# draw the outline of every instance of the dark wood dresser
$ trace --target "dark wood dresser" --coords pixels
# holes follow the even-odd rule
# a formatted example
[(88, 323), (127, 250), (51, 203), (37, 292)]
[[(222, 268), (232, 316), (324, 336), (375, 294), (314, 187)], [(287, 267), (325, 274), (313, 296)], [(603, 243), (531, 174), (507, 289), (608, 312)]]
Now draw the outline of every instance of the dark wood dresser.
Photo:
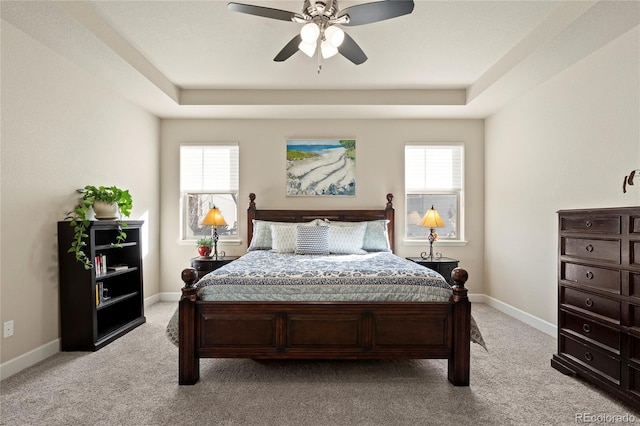
[(551, 360), (552, 367), (566, 374), (577, 375), (635, 407), (640, 409), (640, 207), (631, 207), (559, 211), (558, 298), (558, 352)]

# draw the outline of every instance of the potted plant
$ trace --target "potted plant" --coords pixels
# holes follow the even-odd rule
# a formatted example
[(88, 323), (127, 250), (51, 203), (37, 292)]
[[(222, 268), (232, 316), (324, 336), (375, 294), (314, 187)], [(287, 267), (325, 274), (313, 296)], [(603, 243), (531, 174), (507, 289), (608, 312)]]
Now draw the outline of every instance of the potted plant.
[[(121, 243), (126, 240), (126, 234), (122, 228), (128, 226), (120, 220), (122, 216), (129, 217), (132, 207), (132, 198), (128, 190), (123, 190), (115, 186), (106, 187), (102, 186), (97, 187), (89, 185), (77, 190), (82, 196), (78, 204), (68, 215), (65, 219), (70, 219), (70, 226), (74, 228), (74, 239), (71, 246), (67, 252), (74, 253), (76, 260), (84, 264), (85, 269), (91, 269), (93, 265), (84, 250), (86, 244), (84, 239), (88, 237), (86, 231), (90, 224), (90, 220), (87, 215), (92, 208), (95, 214), (95, 218), (101, 220), (107, 219), (112, 220), (118, 220), (118, 234), (114, 246), (121, 247)], [(109, 209), (105, 211), (100, 209), (105, 207)]]
[(199, 255), (203, 257), (207, 257), (210, 256), (212, 245), (213, 247), (213, 239), (209, 237), (204, 237), (199, 239), (198, 239), (196, 243), (197, 244), (197, 248)]

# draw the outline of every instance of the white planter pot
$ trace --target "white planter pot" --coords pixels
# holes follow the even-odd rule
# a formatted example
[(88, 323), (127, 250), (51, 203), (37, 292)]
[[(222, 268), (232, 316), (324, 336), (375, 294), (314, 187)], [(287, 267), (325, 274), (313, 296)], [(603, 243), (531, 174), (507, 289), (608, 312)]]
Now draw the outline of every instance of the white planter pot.
[(99, 220), (112, 220), (117, 219), (118, 215), (117, 216), (118, 210), (118, 205), (115, 203), (108, 204), (108, 203), (101, 201), (96, 201), (93, 205), (93, 209), (95, 214), (95, 218)]

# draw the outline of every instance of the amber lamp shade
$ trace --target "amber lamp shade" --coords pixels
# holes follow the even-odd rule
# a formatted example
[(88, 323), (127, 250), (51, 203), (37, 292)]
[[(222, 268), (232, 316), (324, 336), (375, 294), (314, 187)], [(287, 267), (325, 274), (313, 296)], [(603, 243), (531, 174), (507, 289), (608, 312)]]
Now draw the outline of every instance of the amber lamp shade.
[(220, 226), (227, 226), (227, 223), (222, 215), (220, 211), (217, 207), (213, 206), (202, 221), (202, 225), (212, 226), (212, 239), (214, 243), (214, 249), (212, 257), (217, 260), (218, 258), (217, 244), (218, 240), (217, 227)]

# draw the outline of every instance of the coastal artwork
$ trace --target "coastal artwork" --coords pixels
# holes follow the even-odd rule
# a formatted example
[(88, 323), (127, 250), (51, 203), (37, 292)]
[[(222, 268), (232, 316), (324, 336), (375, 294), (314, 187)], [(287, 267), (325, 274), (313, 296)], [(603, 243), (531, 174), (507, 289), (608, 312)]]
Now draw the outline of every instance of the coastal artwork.
[(348, 139), (306, 140), (296, 139), (287, 141), (286, 154), (287, 192), (287, 196), (354, 196), (356, 187), (355, 158), (355, 140)]

